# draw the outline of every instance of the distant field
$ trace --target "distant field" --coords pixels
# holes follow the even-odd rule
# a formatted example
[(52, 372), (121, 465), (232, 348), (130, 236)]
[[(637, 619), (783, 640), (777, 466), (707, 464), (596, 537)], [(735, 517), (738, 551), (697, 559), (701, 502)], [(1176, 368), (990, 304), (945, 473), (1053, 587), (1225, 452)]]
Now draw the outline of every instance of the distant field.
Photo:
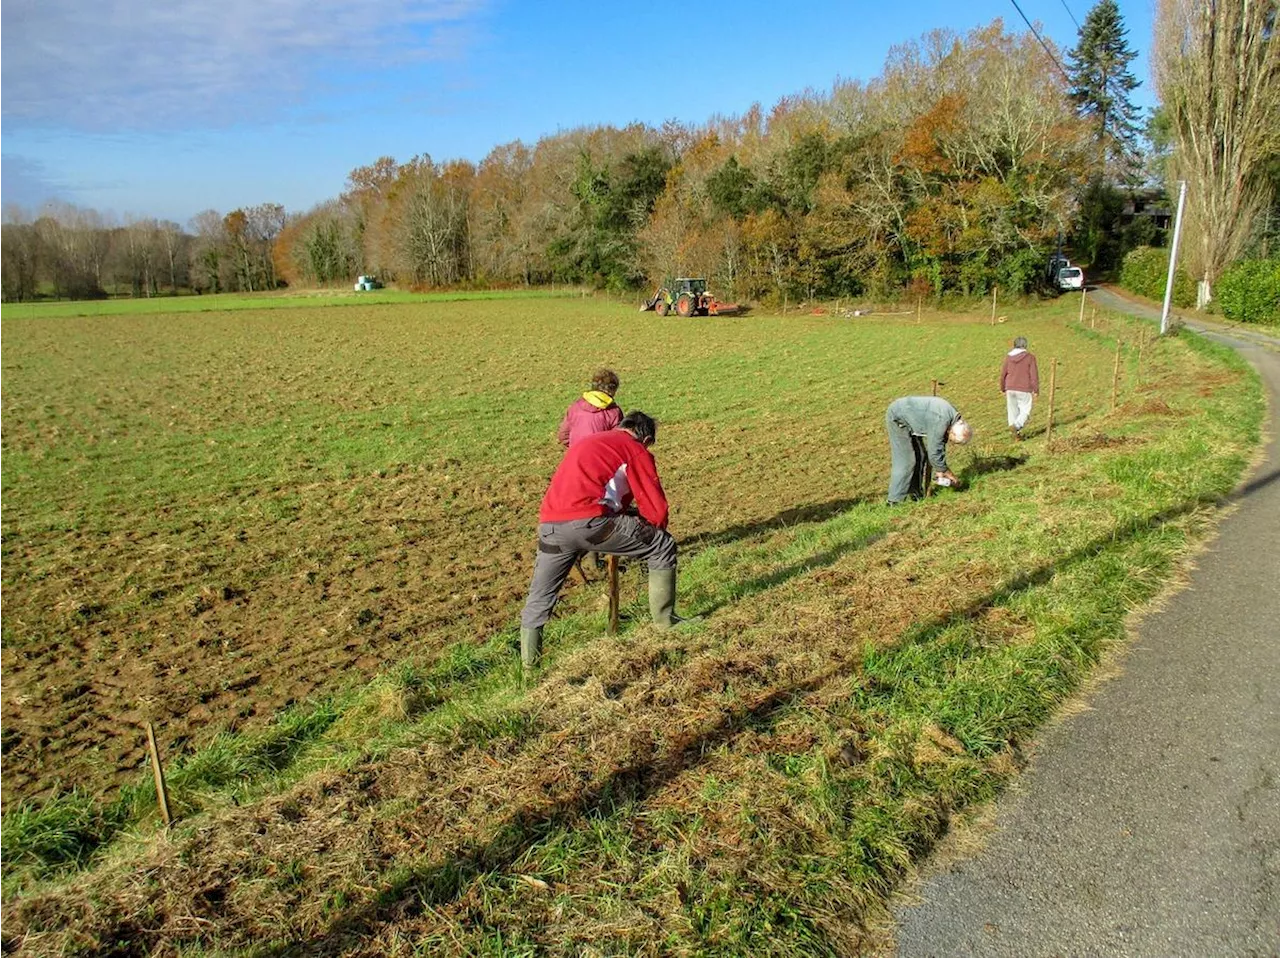
[(582, 297), (578, 289), (463, 291), (423, 293), (386, 289), (359, 292), (345, 289), (286, 291), (249, 294), (224, 294), (165, 296), (84, 301), (56, 301), (4, 304), (3, 319), (108, 316), (144, 316), (178, 313), (236, 311), (250, 309), (287, 309), (341, 306), (500, 300), (549, 299)]
[[(961, 806), (990, 796), (1017, 766), (1019, 744), (1123, 632), (1125, 614), (1161, 588), (1179, 551), (1206, 527), (1206, 503), (1233, 486), (1257, 439), (1261, 394), (1237, 360), (1177, 338), (1137, 349), (1148, 330), (1103, 316), (1097, 330), (1077, 327), (1072, 301), (1019, 313), (995, 327), (980, 316), (663, 318), (589, 298), (391, 303), (373, 307), (89, 318), (35, 316), (4, 325), (3, 704), (6, 867), (83, 857), (94, 843), (15, 816), (15, 800), (144, 785), (142, 720), (154, 721), (172, 758), (183, 808), (222, 807), (220, 825), (137, 850), (152, 877), (134, 883), (130, 866), (107, 866), (85, 912), (75, 889), (11, 885), (5, 926), (91, 936), (146, 926), (147, 947), (224, 949), (307, 937), (347, 954), (386, 954), (401, 942), (463, 955), (597, 947), (604, 953), (825, 954), (859, 940), (883, 893)], [(537, 504), (559, 456), (553, 429), (593, 367), (605, 362), (622, 374), (621, 402), (661, 420), (656, 452), (684, 551), (681, 606), (708, 614), (702, 627), (663, 636), (644, 627), (640, 570), (628, 571), (625, 636), (603, 638), (602, 586), (573, 583), (548, 634), (548, 671), (526, 689), (515, 666), (515, 622), (532, 563)], [(976, 426), (976, 444), (953, 455), (968, 489), (895, 511), (882, 505), (888, 466), (882, 412), (893, 397), (928, 392), (933, 379)], [(1056, 443), (1009, 441), (996, 377), (1014, 334), (1029, 336), (1048, 391), (1050, 358), (1059, 358)], [(211, 744), (254, 758), (215, 776)], [(1116, 337), (1123, 341), (1118, 412), (1108, 413)], [(184, 861), (217, 875), (197, 883)]]

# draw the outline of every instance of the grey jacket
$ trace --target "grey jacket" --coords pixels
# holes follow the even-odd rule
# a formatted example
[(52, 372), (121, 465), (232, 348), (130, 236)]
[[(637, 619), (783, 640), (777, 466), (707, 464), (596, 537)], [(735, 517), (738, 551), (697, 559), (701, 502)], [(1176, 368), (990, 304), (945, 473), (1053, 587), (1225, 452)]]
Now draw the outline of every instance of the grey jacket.
[(923, 396), (909, 396), (897, 399), (889, 405), (886, 415), (886, 421), (904, 427), (913, 435), (922, 437), (931, 464), (936, 472), (947, 472), (946, 447), (950, 428), (962, 416), (951, 404), (941, 397)]

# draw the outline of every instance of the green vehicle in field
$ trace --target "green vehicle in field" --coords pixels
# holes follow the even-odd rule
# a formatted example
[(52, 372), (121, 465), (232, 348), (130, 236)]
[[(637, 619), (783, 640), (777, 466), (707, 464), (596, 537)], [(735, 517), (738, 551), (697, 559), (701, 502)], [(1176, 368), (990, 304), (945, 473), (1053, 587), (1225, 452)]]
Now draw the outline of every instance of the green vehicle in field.
[(640, 307), (641, 311), (655, 310), (662, 317), (674, 312), (682, 317), (716, 315), (723, 315), (738, 311), (737, 304), (720, 303), (707, 289), (707, 281), (703, 278), (690, 278), (686, 277), (673, 280), (662, 286)]

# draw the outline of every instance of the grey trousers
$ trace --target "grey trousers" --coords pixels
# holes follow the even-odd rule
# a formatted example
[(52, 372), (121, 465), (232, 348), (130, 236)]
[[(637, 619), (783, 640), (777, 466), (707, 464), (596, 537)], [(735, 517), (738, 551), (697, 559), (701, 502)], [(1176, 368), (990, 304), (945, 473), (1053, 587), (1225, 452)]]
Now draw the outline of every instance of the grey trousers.
[(539, 525), (538, 549), (532, 581), (521, 619), (522, 628), (541, 627), (550, 619), (559, 591), (570, 574), (578, 557), (588, 551), (645, 560), (651, 570), (675, 569), (677, 561), (677, 542), (669, 533), (636, 516), (623, 514)]
[(886, 423), (891, 453), (891, 470), (888, 495), (889, 503), (901, 502), (908, 498), (917, 499), (924, 495), (925, 474), (928, 466), (928, 459), (923, 439), (912, 434), (907, 426), (887, 414)]

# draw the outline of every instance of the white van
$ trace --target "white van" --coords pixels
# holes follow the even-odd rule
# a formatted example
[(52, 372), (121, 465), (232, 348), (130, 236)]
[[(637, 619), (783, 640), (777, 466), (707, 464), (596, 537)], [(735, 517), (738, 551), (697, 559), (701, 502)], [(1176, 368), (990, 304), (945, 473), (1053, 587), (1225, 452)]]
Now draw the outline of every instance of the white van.
[(1057, 276), (1057, 286), (1060, 291), (1079, 290), (1084, 289), (1085, 281), (1082, 269), (1076, 266), (1068, 266), (1059, 269)]

